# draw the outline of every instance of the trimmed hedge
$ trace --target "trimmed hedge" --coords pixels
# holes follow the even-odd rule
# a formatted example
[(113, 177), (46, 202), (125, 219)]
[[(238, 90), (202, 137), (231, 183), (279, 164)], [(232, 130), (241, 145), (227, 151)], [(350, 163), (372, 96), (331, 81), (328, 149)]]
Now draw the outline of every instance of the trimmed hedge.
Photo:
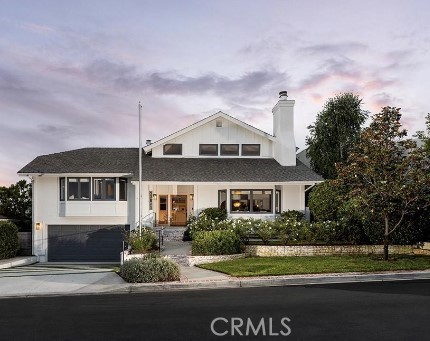
[(227, 213), (226, 209), (224, 209), (216, 207), (210, 207), (212, 208), (207, 208), (201, 211), (200, 215), (202, 214), (206, 215), (209, 219), (217, 220), (219, 221), (228, 219), (227, 218)]
[(17, 226), (13, 223), (8, 221), (0, 222), (0, 259), (4, 259), (11, 258), (15, 257), (19, 249), (18, 230)]
[(141, 232), (137, 229), (130, 232), (126, 239), (126, 240), (130, 247), (132, 253), (146, 253), (149, 251), (157, 249), (157, 237), (154, 231), (148, 228), (142, 228)]
[(147, 257), (139, 259), (135, 258), (124, 262), (120, 269), (120, 276), (126, 281), (132, 283), (150, 283), (157, 282), (176, 281), (180, 279), (180, 271), (178, 265), (169, 260), (161, 258), (150, 253)]
[(206, 231), (198, 232), (193, 236), (192, 251), (192, 255), (216, 255), (235, 254), (240, 253), (240, 238), (234, 231), (218, 230), (214, 231)]

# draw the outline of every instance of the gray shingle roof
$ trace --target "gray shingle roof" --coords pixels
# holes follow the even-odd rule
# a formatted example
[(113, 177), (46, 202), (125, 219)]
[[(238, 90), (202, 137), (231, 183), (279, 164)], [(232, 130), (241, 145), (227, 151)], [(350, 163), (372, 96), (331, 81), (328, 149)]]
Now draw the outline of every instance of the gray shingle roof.
[[(145, 181), (168, 181), (191, 182), (277, 182), (300, 181), (321, 181), (322, 178), (298, 160), (296, 166), (281, 166), (276, 160), (259, 158), (252, 159), (242, 158), (153, 158), (144, 154), (142, 178)], [(70, 173), (131, 173), (134, 180), (138, 180), (138, 148), (85, 148), (59, 153), (40, 156), (35, 159), (18, 172), (22, 174), (31, 173), (49, 173), (53, 174)]]

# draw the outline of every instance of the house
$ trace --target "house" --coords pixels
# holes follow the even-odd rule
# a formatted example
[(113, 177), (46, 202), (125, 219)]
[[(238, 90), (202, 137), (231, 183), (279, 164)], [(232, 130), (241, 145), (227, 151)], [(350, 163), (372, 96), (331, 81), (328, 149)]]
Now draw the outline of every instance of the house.
[[(294, 135), (294, 100), (288, 100), (286, 92), (282, 92), (273, 110), (273, 136), (222, 112), (217, 113), (174, 133), (144, 147), (142, 159), (141, 216), (143, 221), (154, 221), (157, 225), (174, 226), (184, 226), (191, 215), (197, 215), (203, 208), (220, 206), (226, 209), (230, 217), (253, 217), (272, 219), (282, 211), (290, 209), (305, 210), (305, 188), (321, 182), (322, 178), (296, 159), (296, 147)], [(122, 230), (136, 227), (139, 221), (139, 148), (85, 148), (37, 157), (17, 173), (31, 177), (33, 182), (33, 252), (42, 261), (119, 261), (122, 239)]]

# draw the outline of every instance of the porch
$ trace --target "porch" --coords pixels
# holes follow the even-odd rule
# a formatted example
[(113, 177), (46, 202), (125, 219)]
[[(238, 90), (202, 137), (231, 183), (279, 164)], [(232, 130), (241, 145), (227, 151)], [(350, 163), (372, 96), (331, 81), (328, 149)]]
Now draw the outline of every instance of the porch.
[[(145, 182), (142, 186), (142, 207), (144, 216), (153, 212), (155, 218), (154, 222), (157, 226), (170, 227), (185, 227), (190, 216), (197, 216), (203, 209), (211, 207), (220, 207), (226, 209), (229, 217), (234, 218), (244, 217), (248, 218), (273, 219), (278, 214), (286, 210), (296, 210), (305, 211), (305, 199), (306, 187), (311, 184), (302, 182), (292, 183), (183, 183), (162, 182), (153, 183)], [(135, 209), (138, 210), (138, 204)]]

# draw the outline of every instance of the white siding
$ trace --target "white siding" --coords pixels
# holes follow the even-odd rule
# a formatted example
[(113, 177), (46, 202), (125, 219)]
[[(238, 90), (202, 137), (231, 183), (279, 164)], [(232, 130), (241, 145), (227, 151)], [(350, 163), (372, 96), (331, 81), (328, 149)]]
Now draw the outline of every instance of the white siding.
[[(166, 143), (182, 144), (182, 155), (180, 157), (199, 157), (199, 144), (260, 144), (260, 157), (267, 158), (272, 156), (272, 141), (265, 137), (242, 127), (226, 119), (215, 119), (182, 135), (170, 140)], [(152, 157), (179, 157), (176, 155), (163, 155), (163, 145), (155, 147), (152, 151)], [(222, 120), (222, 127), (216, 127), (216, 120)], [(241, 155), (241, 146), (239, 146), (239, 151)], [(220, 154), (220, 146), (218, 151)], [(201, 156), (205, 157), (209, 156)]]
[[(48, 233), (47, 229), (48, 225), (119, 225), (130, 224), (128, 213), (128, 205), (130, 204), (134, 206), (134, 202), (129, 200), (135, 195), (130, 191), (132, 186), (128, 185), (128, 202), (92, 202), (92, 207), (90, 202), (66, 202), (66, 205), (71, 203), (71, 206), (66, 206), (66, 215), (68, 210), (72, 210), (76, 216), (60, 216), (59, 185), (59, 177), (42, 176), (34, 178), (33, 187), (34, 194), (33, 201), (33, 253), (38, 256), (42, 262), (47, 260), (47, 239)], [(109, 208), (103, 204), (110, 206), (117, 204), (122, 207), (121, 216), (109, 216), (106, 211)], [(35, 223), (41, 223), (41, 229), (36, 231), (35, 227)], [(94, 216), (90, 216), (92, 210)], [(99, 216), (94, 215), (99, 214)]]

